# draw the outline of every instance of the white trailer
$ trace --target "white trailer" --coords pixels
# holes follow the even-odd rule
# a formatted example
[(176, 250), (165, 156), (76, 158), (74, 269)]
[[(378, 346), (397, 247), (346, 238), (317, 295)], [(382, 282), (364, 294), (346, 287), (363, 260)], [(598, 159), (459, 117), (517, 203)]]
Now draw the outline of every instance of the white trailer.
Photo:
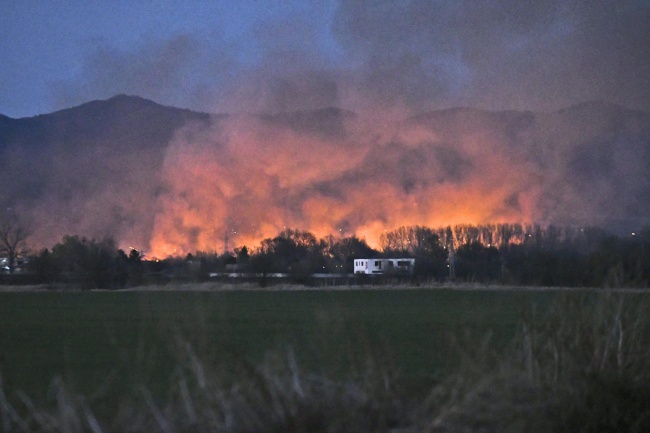
[(354, 274), (384, 274), (405, 273), (409, 274), (413, 273), (415, 259), (411, 258), (381, 258), (377, 259), (354, 259)]

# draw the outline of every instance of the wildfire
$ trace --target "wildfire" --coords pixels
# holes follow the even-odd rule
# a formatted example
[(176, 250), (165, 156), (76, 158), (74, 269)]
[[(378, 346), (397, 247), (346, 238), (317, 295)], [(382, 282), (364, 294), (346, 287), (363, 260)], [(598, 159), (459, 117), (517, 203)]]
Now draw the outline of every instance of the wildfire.
[[(531, 180), (531, 168), (525, 160), (513, 161), (519, 156), (498, 151), (500, 147), (485, 138), (465, 137), (448, 142), (444, 134), (417, 126), (412, 133), (403, 126), (393, 125), (374, 130), (367, 125), (345, 121), (336, 134), (316, 133), (250, 117), (244, 117), (214, 125), (197, 133), (182, 133), (170, 144), (164, 164), (163, 183), (166, 191), (159, 198), (150, 248), (154, 256), (180, 255), (197, 251), (213, 251), (224, 245), (219, 234), (237, 228), (229, 241), (231, 247), (244, 245), (253, 246), (265, 238), (274, 236), (287, 227), (310, 231), (318, 237), (355, 235), (365, 239), (369, 245), (377, 247), (383, 231), (407, 225), (443, 226), (457, 224), (478, 224), (492, 222), (527, 222), (532, 220), (537, 191)], [(385, 132), (398, 130), (398, 134)]]
[[(251, 249), (288, 228), (311, 232), (318, 238), (356, 236), (378, 249), (382, 234), (404, 226), (439, 227), (504, 223), (587, 226), (634, 218), (636, 223), (647, 221), (648, 204), (638, 195), (647, 189), (648, 179), (645, 156), (646, 132), (631, 122), (622, 124), (620, 133), (606, 122), (585, 121), (575, 127), (575, 118), (562, 113), (495, 113), (466, 109), (438, 111), (413, 117), (395, 115), (363, 115), (332, 109), (276, 115), (198, 116), (176, 131), (170, 141), (131, 145), (133, 152), (101, 142), (75, 147), (76, 151), (52, 150), (50, 178), (32, 192), (42, 194), (38, 200), (16, 198), (18, 212), (34, 223), (29, 245), (34, 249), (50, 247), (67, 234), (96, 238), (112, 237), (124, 250), (134, 244), (150, 257), (182, 256), (199, 251), (218, 252), (246, 245)], [(30, 197), (28, 188), (5, 191)], [(579, 117), (589, 119), (590, 107)]]

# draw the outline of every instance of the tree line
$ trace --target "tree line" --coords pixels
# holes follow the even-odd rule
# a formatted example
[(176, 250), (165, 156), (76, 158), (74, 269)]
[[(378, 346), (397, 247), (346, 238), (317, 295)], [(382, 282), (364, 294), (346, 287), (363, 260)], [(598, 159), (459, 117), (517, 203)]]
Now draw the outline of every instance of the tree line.
[(308, 231), (286, 229), (274, 237), (265, 239), (254, 249), (243, 246), (222, 254), (198, 251), (183, 257), (172, 257), (162, 260), (150, 260), (140, 251), (133, 249), (126, 252), (118, 248), (112, 239), (91, 239), (75, 236), (64, 236), (62, 241), (29, 257), (23, 279), (42, 284), (56, 283), (77, 285), (83, 288), (120, 288), (176, 281), (206, 281), (211, 274), (234, 272), (264, 277), (274, 273), (284, 273), (294, 282), (308, 283), (312, 274), (352, 274), (354, 259), (415, 257), (415, 266), (409, 278), (418, 283), (449, 281), (527, 285), (580, 287), (623, 286), (648, 287), (650, 279), (650, 226), (629, 236), (617, 236), (602, 229), (512, 224), (490, 225), (458, 225), (433, 229), (422, 226), (405, 226), (383, 234), (378, 249), (372, 248), (362, 239), (355, 236), (318, 238)]

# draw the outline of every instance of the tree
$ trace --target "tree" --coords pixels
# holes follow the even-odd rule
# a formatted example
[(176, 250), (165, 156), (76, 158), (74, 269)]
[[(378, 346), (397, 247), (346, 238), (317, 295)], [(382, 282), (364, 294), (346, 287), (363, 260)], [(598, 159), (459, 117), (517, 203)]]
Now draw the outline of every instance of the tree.
[(48, 249), (43, 249), (36, 255), (31, 256), (29, 262), (29, 269), (39, 283), (50, 283), (55, 281), (59, 278), (60, 270), (52, 255)]
[(415, 267), (414, 272), (416, 276), (428, 277), (443, 278), (446, 273), (446, 266), (447, 252), (440, 241), (440, 237), (436, 232), (429, 228), (421, 226), (410, 226), (406, 227), (401, 227), (393, 231), (382, 234), (381, 241), (385, 255), (391, 257), (411, 257), (415, 258)]
[(403, 256), (409, 256), (424, 255), (436, 252), (442, 247), (438, 234), (430, 228), (415, 225), (417, 226), (411, 226), (401, 227), (393, 231), (382, 234), (380, 240), (385, 255), (398, 257)]
[(144, 264), (143, 260), (145, 255), (140, 251), (132, 247), (129, 254), (127, 259), (128, 269), (128, 280), (130, 285), (134, 286), (138, 286), (144, 284), (144, 277), (145, 271)]
[(26, 241), (29, 235), (28, 229), (15, 218), (5, 217), (0, 220), (0, 256), (5, 256), (8, 262), (9, 272), (13, 273), (17, 264), (17, 260), (27, 254), (27, 250)]
[(236, 261), (236, 262), (241, 268), (245, 267), (248, 263), (250, 259), (250, 255), (247, 247), (244, 245), (243, 247), (235, 249)]
[(499, 252), (495, 246), (487, 247), (477, 241), (468, 244), (464, 244), (459, 247), (456, 252), (456, 274), (461, 278), (472, 281), (492, 281), (499, 279), (501, 268), (501, 260)]
[(273, 259), (271, 253), (262, 249), (260, 249), (254, 254), (250, 257), (249, 264), (250, 270), (255, 273), (259, 274), (260, 277), (259, 282), (262, 287), (266, 286), (269, 272), (270, 273), (273, 271), (274, 267)]
[(62, 276), (71, 278), (81, 284), (82, 288), (88, 289), (95, 288), (108, 288), (120, 282), (118, 264), (120, 256), (113, 240), (109, 238), (100, 240), (81, 238), (77, 236), (64, 236), (63, 241), (55, 245), (52, 249), (52, 255), (62, 272)]
[(275, 272), (299, 273), (299, 274), (316, 272), (323, 265), (319, 265), (323, 262), (323, 251), (327, 245), (323, 242), (319, 242), (313, 234), (297, 230), (287, 229), (274, 238), (268, 238), (263, 240), (260, 245), (260, 249), (257, 254), (263, 253), (268, 254), (271, 259), (273, 270)]
[(331, 267), (332, 270), (339, 273), (354, 273), (354, 260), (358, 259), (378, 257), (379, 253), (368, 245), (364, 239), (360, 239), (355, 236), (338, 239), (330, 244), (328, 251), (330, 257)]

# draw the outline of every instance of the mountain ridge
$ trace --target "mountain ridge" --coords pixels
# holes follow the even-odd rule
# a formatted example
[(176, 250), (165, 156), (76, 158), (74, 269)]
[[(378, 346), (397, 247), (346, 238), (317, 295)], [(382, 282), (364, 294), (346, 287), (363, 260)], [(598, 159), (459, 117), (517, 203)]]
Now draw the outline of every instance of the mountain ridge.
[[(244, 114), (242, 113), (218, 113), (199, 111), (162, 104), (150, 99), (135, 95), (117, 94), (109, 98), (92, 100), (73, 106), (31, 116), (14, 118), (0, 113), (0, 118), (15, 120), (33, 119), (60, 113), (70, 112), (70, 110), (85, 109), (103, 105), (107, 106), (114, 105), (131, 108), (138, 107), (153, 107), (177, 110), (197, 115), (222, 116)], [(445, 114), (449, 113), (454, 114), (462, 112), (480, 112), (498, 114), (527, 113), (539, 115), (598, 108), (599, 109), (613, 109), (621, 111), (650, 114), (646, 111), (621, 105), (603, 100), (588, 100), (550, 111), (538, 111), (527, 109), (523, 110), (515, 109), (500, 109), (496, 110), (463, 106), (457, 106), (432, 110), (428, 110), (409, 115), (409, 118), (428, 115), (434, 113)], [(259, 112), (249, 113), (253, 116), (272, 117), (279, 117), (295, 115), (302, 113), (312, 113), (337, 111), (353, 115), (359, 114), (349, 109), (333, 106), (328, 106), (320, 108), (301, 110), (294, 110), (275, 113)]]

